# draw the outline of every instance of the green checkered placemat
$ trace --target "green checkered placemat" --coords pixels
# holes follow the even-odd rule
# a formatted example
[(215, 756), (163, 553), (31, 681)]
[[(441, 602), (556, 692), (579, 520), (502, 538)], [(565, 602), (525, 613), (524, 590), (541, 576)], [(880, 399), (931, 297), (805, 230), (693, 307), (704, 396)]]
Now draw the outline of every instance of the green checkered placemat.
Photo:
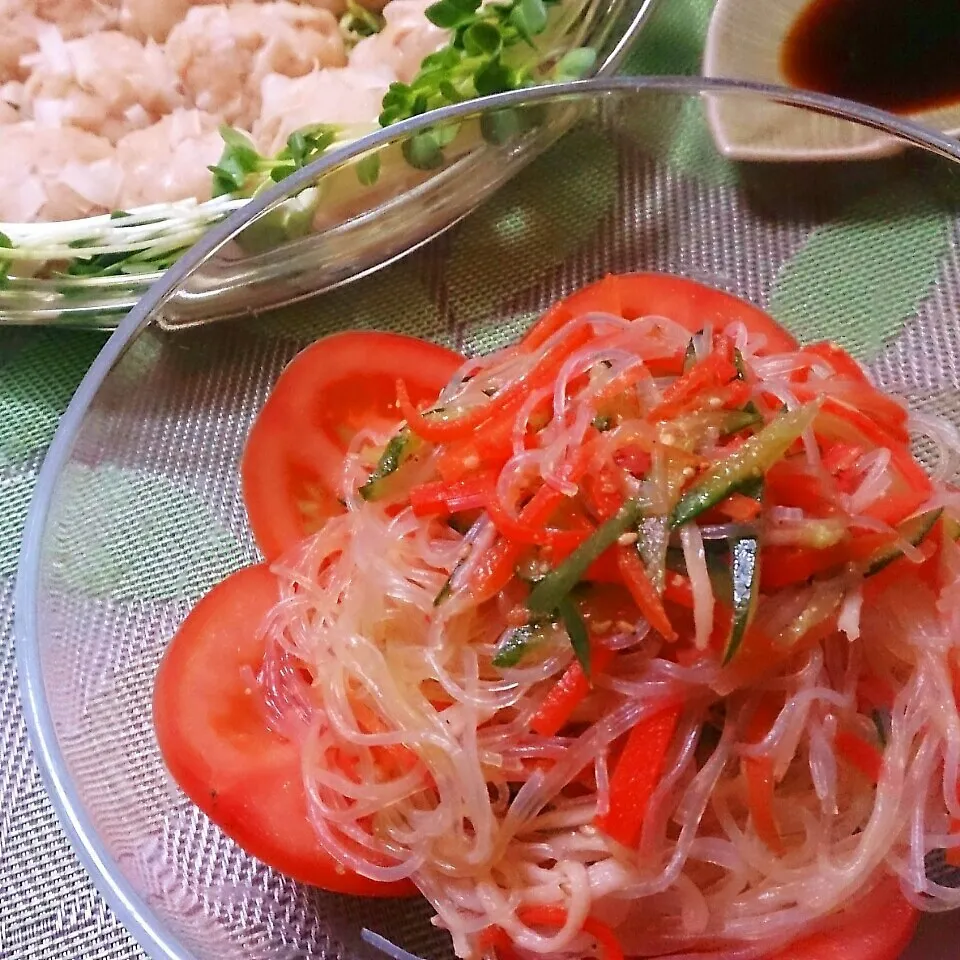
[[(75, 858), (46, 799), (30, 750), (17, 695), (12, 635), (13, 583), (23, 523), (42, 457), (74, 389), (106, 338), (97, 333), (0, 328), (0, 960), (78, 958), (123, 960), (144, 955), (111, 914)], [(839, 224), (814, 231), (775, 278), (770, 304), (777, 316), (788, 322), (800, 309), (798, 290), (808, 291), (811, 272), (822, 278), (815, 301), (803, 301), (804, 328), (815, 336), (843, 336), (836, 326), (836, 304), (850, 301), (850, 291), (859, 291), (858, 307), (878, 340), (896, 330), (933, 285), (949, 242), (950, 223), (915, 204), (915, 197), (884, 197), (884, 216), (859, 217), (856, 229)], [(696, 74), (713, 0), (662, 0), (628, 62), (627, 72), (654, 74)], [(590, 174), (617, 160), (596, 149), (579, 164), (583, 180), (566, 194), (577, 199), (556, 212), (558, 223), (544, 224), (545, 236), (557, 238), (593, 228), (604, 214), (608, 199), (592, 186), (609, 178)], [(670, 146), (672, 165), (708, 186), (721, 186), (731, 178), (731, 168), (718, 159), (707, 162), (701, 126), (684, 127), (682, 117)], [(205, 505), (186, 501), (188, 493), (150, 490), (143, 497), (163, 501), (168, 516), (191, 516)], [(451, 259), (451, 283), (471, 283), (470, 233)], [(346, 291), (341, 293), (344, 316), (377, 315), (376, 304), (369, 311)], [(899, 264), (897, 245), (882, 244), (884, 230), (895, 229), (901, 241), (909, 230), (908, 258)], [(282, 320), (297, 339), (298, 313), (286, 310)], [(123, 524), (127, 518), (113, 515), (105, 503), (101, 522)], [(910, 211), (906, 224), (902, 215), (891, 228), (889, 215), (898, 208)], [(478, 292), (471, 309), (484, 311), (483, 290)], [(218, 570), (225, 559), (217, 552), (208, 558)], [(863, 298), (864, 290), (883, 290), (874, 300)], [(208, 548), (230, 552), (232, 540)], [(550, 248), (559, 262), (567, 251)], [(886, 249), (882, 262), (871, 252)], [(269, 316), (258, 321), (275, 325)]]

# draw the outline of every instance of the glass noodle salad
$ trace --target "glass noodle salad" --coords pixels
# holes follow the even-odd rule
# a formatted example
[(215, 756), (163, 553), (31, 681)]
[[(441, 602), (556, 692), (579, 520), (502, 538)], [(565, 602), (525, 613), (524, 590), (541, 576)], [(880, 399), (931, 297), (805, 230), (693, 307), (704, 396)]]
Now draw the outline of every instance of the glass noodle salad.
[[(681, 277), (636, 274), (608, 277), (555, 304), (512, 346), (468, 360), (434, 344), (384, 333), (338, 333), (307, 348), (284, 372), (252, 429), (241, 468), (252, 530), (266, 562), (231, 575), (196, 606), (169, 647), (156, 681), (154, 721), (165, 762), (187, 795), (248, 852), (299, 881), (361, 896), (426, 896), (461, 959), (660, 957), (744, 960), (895, 960), (911, 939), (919, 912), (960, 906), (950, 863), (960, 864), (960, 546), (960, 496), (949, 484), (960, 444), (952, 426), (916, 415), (877, 389), (850, 355), (831, 343), (799, 344), (757, 307)], [(938, 479), (911, 456), (911, 434), (925, 434), (940, 451)]]

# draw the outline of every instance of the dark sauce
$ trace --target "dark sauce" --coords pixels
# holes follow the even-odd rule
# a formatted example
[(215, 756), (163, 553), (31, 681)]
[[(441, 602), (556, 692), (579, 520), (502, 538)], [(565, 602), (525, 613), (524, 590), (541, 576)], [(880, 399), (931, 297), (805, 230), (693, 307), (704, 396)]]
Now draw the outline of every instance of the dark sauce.
[(781, 68), (787, 82), (793, 86), (855, 100), (896, 113), (909, 113), (960, 103), (960, 0), (813, 0), (789, 31), (781, 52)]

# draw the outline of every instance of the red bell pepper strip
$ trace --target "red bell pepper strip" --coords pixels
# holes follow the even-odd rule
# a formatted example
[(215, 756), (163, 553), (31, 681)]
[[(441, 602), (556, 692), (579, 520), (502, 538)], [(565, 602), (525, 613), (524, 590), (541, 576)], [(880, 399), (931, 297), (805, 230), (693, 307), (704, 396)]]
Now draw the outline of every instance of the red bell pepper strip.
[[(550, 690), (531, 719), (531, 730), (541, 736), (555, 736), (569, 720), (575, 709), (587, 696), (591, 689), (591, 683), (578, 660), (569, 666), (560, 679)], [(607, 647), (599, 644), (591, 643), (590, 663), (591, 667), (591, 674), (595, 676), (605, 671), (614, 657), (614, 651)]]
[(489, 472), (484, 473), (452, 483), (447, 483), (441, 480), (427, 482), (412, 488), (409, 495), (410, 503), (414, 514), (419, 517), (435, 515), (447, 516), (458, 512), (484, 508), (489, 500), (496, 481), (496, 474)]
[(736, 380), (727, 386), (721, 396), (723, 408), (730, 410), (742, 408), (751, 398), (753, 391), (752, 385), (746, 382), (740, 380)]
[[(543, 521), (533, 522), (524, 519), (523, 512), (515, 516), (505, 509), (496, 494), (492, 493), (487, 500), (486, 509), (489, 517), (501, 535), (516, 543), (531, 545), (548, 545), (573, 550), (589, 537), (594, 529), (566, 530), (543, 526)], [(557, 507), (563, 502), (562, 498)]]
[[(494, 543), (478, 566), (470, 591), (478, 601), (491, 598), (501, 591), (514, 576), (515, 568), (528, 545), (501, 537)], [(518, 516), (521, 522), (532, 527), (546, 524), (566, 499), (565, 495), (554, 487), (544, 484), (521, 510)]]
[[(741, 763), (746, 783), (748, 808), (756, 834), (772, 852), (779, 856), (784, 856), (785, 847), (776, 822), (773, 807), (775, 784), (773, 761), (768, 757), (744, 757)], [(782, 709), (783, 698), (776, 695), (769, 695), (761, 701), (748, 726), (745, 737), (749, 743), (758, 743), (766, 736)]]
[(885, 494), (863, 512), (890, 524), (897, 524), (917, 510), (933, 494), (931, 479), (915, 459), (901, 436), (895, 436), (861, 411), (831, 397), (824, 400), (814, 423), (814, 433), (822, 445), (826, 442), (843, 442), (861, 445), (868, 449), (887, 448), (891, 454), (889, 469), (892, 481)]
[(870, 673), (858, 680), (857, 691), (858, 701), (868, 709), (881, 708), (892, 708), (896, 697), (896, 692), (891, 684), (874, 673)]
[(671, 623), (660, 597), (648, 575), (640, 555), (635, 546), (617, 546), (618, 565), (625, 584), (638, 608), (651, 627), (667, 640), (677, 640), (677, 634)]
[[(960, 868), (960, 846), (955, 846), (946, 850), (945, 855), (945, 859), (946, 863), (953, 867)], [(956, 837), (960, 836), (960, 818), (952, 818), (950, 830), (950, 835)]]
[(716, 509), (734, 522), (747, 522), (754, 519), (759, 515), (762, 506), (760, 501), (754, 497), (750, 497), (740, 493), (735, 492), (717, 505)]
[(865, 451), (861, 445), (838, 442), (828, 445), (822, 452), (822, 464), (825, 470), (833, 476), (853, 469), (859, 459)]
[(878, 748), (861, 737), (848, 731), (840, 730), (835, 737), (835, 746), (838, 753), (842, 757), (872, 783), (877, 783), (880, 778), (883, 762), (882, 754)]
[(513, 943), (506, 931), (499, 927), (489, 927), (481, 932), (479, 939), (479, 945), (481, 949), (494, 950), (497, 960), (519, 960), (519, 955), (513, 948)]
[(647, 419), (652, 422), (667, 420), (674, 418), (700, 399), (703, 393), (713, 387), (726, 385), (737, 376), (737, 370), (731, 356), (730, 343), (726, 337), (715, 337), (714, 342), (714, 349), (709, 355), (668, 386), (664, 392), (662, 400), (647, 415)]
[(751, 820), (758, 837), (775, 855), (784, 856), (785, 847), (777, 826), (773, 810), (773, 798), (775, 785), (773, 763), (769, 757), (747, 757), (742, 760), (747, 790), (747, 799)]
[(661, 778), (668, 750), (673, 739), (682, 709), (681, 705), (673, 705), (642, 720), (633, 727), (629, 734), (610, 781), (610, 795), (609, 810), (594, 819), (595, 825), (611, 838), (627, 847), (635, 847), (639, 840), (644, 820), (654, 791)]
[(593, 334), (589, 327), (581, 326), (549, 348), (534, 366), (484, 403), (449, 420), (427, 418), (411, 403), (405, 383), (401, 380), (397, 380), (397, 404), (412, 432), (429, 441), (440, 443), (466, 436), (534, 390), (552, 382), (568, 356), (592, 338)]

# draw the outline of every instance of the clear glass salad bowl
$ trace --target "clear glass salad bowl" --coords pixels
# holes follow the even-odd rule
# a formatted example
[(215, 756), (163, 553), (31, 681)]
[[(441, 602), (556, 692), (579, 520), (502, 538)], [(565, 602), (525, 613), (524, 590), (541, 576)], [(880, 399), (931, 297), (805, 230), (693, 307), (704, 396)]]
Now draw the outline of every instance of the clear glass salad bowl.
[[(864, 360), (884, 387), (960, 425), (960, 148), (948, 140), (882, 114), (813, 95), (699, 79), (599, 80), (503, 95), (406, 124), (306, 169), (209, 233), (144, 297), (107, 344), (74, 398), (44, 464), (28, 523), (17, 586), (17, 645), (24, 703), (42, 771), (64, 826), (101, 892), (150, 956), (177, 960), (376, 957), (360, 936), (366, 927), (424, 958), (449, 960), (449, 941), (429, 923), (425, 904), (359, 901), (298, 886), (245, 855), (187, 801), (164, 771), (151, 725), (151, 681), (166, 644), (193, 603), (228, 572), (257, 559), (240, 495), (237, 466), (249, 425), (285, 363), (316, 337), (343, 328), (380, 328), (424, 336), (472, 353), (503, 344), (558, 296), (609, 271), (654, 270), (683, 274), (755, 301), (802, 338), (835, 338)], [(334, 291), (261, 316), (198, 327), (230, 266), (230, 246), (261, 229), (283, 203), (310, 185), (319, 190), (350, 168), (452, 124), (501, 124), (505, 149), (556, 114), (571, 125), (564, 137), (454, 228), (399, 262)], [(737, 164), (716, 148), (710, 120), (715, 109), (750, 111), (773, 104), (786, 111), (812, 111), (841, 131), (880, 130), (898, 150), (880, 162), (819, 164)], [(911, 960), (953, 960), (960, 917), (924, 920)], [(920, 446), (917, 453), (931, 463), (935, 450)]]
[[(443, 177), (433, 168), (434, 158), (419, 151), (407, 156), (385, 155), (383, 169), (328, 181), (327, 190), (302, 193), (270, 222), (270, 238), (249, 236), (247, 245), (234, 246), (212, 285), (204, 289), (203, 312), (227, 315), (275, 306), (292, 296), (318, 292), (390, 260), (398, 252), (424, 242), (464, 214), (564, 131), (564, 117), (557, 115), (505, 151), (496, 128), (458, 132), (451, 129)], [(227, 194), (201, 204), (191, 201), (145, 207), (119, 217), (112, 214), (59, 224), (0, 225), (0, 251), (10, 243), (23, 249), (0, 256), (0, 324), (41, 324), (112, 329), (176, 256), (231, 212), (251, 202), (239, 195)], [(558, 0), (550, 6), (543, 33), (535, 37), (535, 46), (518, 45), (531, 82), (544, 82), (554, 76), (610, 76), (618, 70), (654, 8), (656, 0)], [(365, 128), (339, 131), (338, 140), (345, 143), (378, 128), (375, 120)], [(571, 65), (564, 66), (564, 52), (571, 52)]]

